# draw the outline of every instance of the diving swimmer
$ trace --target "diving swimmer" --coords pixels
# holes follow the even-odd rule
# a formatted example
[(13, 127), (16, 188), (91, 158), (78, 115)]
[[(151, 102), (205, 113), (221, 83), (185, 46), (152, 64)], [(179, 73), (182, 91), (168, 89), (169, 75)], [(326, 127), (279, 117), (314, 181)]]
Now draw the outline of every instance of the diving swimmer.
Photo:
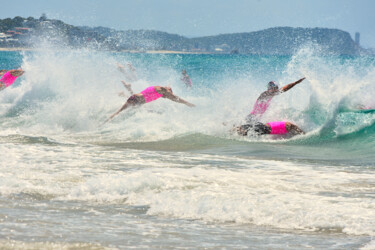
[(24, 71), (21, 69), (15, 69), (7, 71), (5, 70), (1, 70), (0, 73), (2, 76), (0, 80), (0, 90), (2, 90), (7, 87), (8, 87), (13, 84), (18, 77), (24, 74)]
[[(169, 87), (155, 86), (150, 86), (142, 91), (141, 93), (135, 94), (134, 94), (128, 98), (124, 105), (116, 112), (107, 119), (104, 123), (108, 122), (121, 112), (129, 107), (139, 106), (161, 98), (166, 98), (175, 102), (181, 103), (186, 105), (190, 107), (194, 107), (195, 105), (186, 101), (179, 97), (173, 94), (172, 89)], [(127, 84), (124, 81), (123, 84)]]
[(304, 134), (304, 131), (294, 124), (290, 122), (283, 122), (281, 121), (265, 123), (258, 122), (262, 116), (268, 108), (273, 97), (281, 93), (285, 92), (289, 90), (302, 81), (306, 78), (302, 78), (294, 82), (289, 84), (279, 89), (278, 84), (273, 81), (269, 82), (267, 86), (267, 90), (262, 93), (257, 99), (252, 111), (246, 118), (246, 124), (235, 127), (235, 129), (239, 135), (246, 136), (250, 130), (259, 135), (270, 134), (284, 134), (288, 133), (293, 135), (300, 134)]
[(289, 84), (285, 86), (280, 89), (279, 88), (278, 84), (273, 81), (269, 82), (267, 86), (267, 90), (262, 93), (261, 94), (256, 101), (254, 105), (253, 109), (250, 114), (246, 117), (246, 121), (249, 123), (253, 122), (258, 121), (261, 117), (266, 111), (270, 105), (272, 98), (277, 95), (281, 93), (285, 92), (289, 90), (299, 83), (303, 81), (305, 78), (301, 78), (295, 82)]

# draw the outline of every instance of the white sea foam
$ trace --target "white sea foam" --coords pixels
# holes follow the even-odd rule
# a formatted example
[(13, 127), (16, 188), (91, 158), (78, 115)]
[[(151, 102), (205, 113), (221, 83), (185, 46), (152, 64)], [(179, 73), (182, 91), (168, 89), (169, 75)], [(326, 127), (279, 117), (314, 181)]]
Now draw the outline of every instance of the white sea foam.
[(364, 246), (359, 249), (366, 250), (371, 250), (375, 249), (375, 239), (372, 239), (371, 241)]
[[(374, 118), (371, 114), (354, 116), (349, 120), (357, 122), (354, 126), (348, 126), (346, 114), (339, 114), (337, 105), (348, 97), (352, 103), (364, 102), (371, 106), (374, 74), (373, 66), (357, 71), (351, 69), (352, 65), (321, 57), (312, 48), (299, 51), (290, 61), (278, 63), (278, 58), (256, 58), (258, 65), (249, 63), (249, 70), (238, 69), (238, 65), (214, 66), (207, 73), (197, 70), (193, 76), (194, 88), (187, 91), (180, 82), (179, 58), (166, 57), (149, 58), (145, 55), (95, 53), (86, 50), (70, 51), (40, 51), (25, 55), (22, 66), (26, 71), (17, 84), (0, 93), (0, 194), (4, 207), (19, 208), (21, 212), (10, 209), (3, 213), (16, 219), (0, 218), (7, 229), (19, 226), (15, 233), (41, 242), (46, 240), (45, 236), (36, 237), (30, 225), (19, 223), (18, 215), (25, 212), (43, 230), (55, 236), (60, 234), (60, 223), (66, 225), (64, 219), (69, 217), (69, 226), (80, 232), (80, 223), (87, 222), (87, 228), (107, 225), (110, 231), (127, 223), (131, 233), (136, 220), (118, 222), (116, 217), (127, 213), (127, 209), (142, 208), (142, 212), (135, 212), (143, 218), (133, 241), (138, 242), (146, 234), (158, 237), (159, 223), (168, 222), (178, 228), (184, 223), (194, 220), (208, 232), (205, 222), (228, 234), (229, 242), (237, 232), (246, 234), (254, 228), (260, 231), (260, 245), (268, 240), (264, 232), (275, 230), (278, 246), (284, 244), (283, 232), (290, 232), (291, 238), (297, 237), (296, 249), (312, 234), (319, 241), (328, 235), (333, 242), (335, 235), (357, 239), (362, 243), (375, 235), (375, 215), (373, 171), (372, 158), (372, 147), (357, 141), (343, 150), (335, 149), (350, 144), (306, 145), (310, 137), (318, 137), (322, 127), (330, 127), (338, 135), (352, 133), (364, 126), (371, 126)], [(276, 96), (262, 120), (290, 120), (310, 132), (304, 139), (296, 138), (296, 144), (279, 142), (270, 143), (270, 138), (248, 143), (250, 139), (228, 136), (229, 126), (222, 126), (222, 122), (239, 123), (249, 113), (255, 101), (269, 80), (275, 80), (284, 85), (304, 76), (308, 79), (287, 93)], [(162, 99), (143, 106), (135, 111), (124, 112), (103, 127), (98, 126), (127, 100), (117, 94), (124, 90), (120, 82), (124, 76), (115, 68), (117, 62), (132, 61), (136, 67), (139, 79), (133, 83), (134, 92), (138, 92), (151, 85), (171, 85), (175, 94), (197, 105), (194, 109)], [(58, 207), (62, 204), (83, 210), (94, 210), (83, 219)], [(47, 211), (56, 211), (62, 217), (48, 216), (34, 207), (45, 207)], [(202, 231), (193, 229), (175, 237), (189, 237)], [(124, 231), (117, 231), (111, 239), (117, 239), (124, 235)], [(76, 237), (81, 240), (91, 233), (88, 229), (87, 233)], [(216, 63), (215, 60), (198, 59), (202, 62)], [(58, 225), (51, 232), (48, 223)], [(246, 246), (246, 240), (233, 247)], [(310, 111), (314, 103), (318, 112)], [(346, 245), (341, 238), (338, 246)], [(90, 222), (94, 217), (102, 221)], [(306, 245), (314, 246), (314, 239)], [(373, 242), (364, 246), (371, 249)], [(240, 228), (233, 233), (232, 226)], [(103, 238), (94, 238), (95, 243)], [(6, 247), (9, 242), (0, 242)]]
[[(185, 153), (164, 154), (141, 151), (132, 151), (123, 156), (121, 152), (97, 152), (98, 148), (75, 147), (75, 149), (34, 147), (28, 146), (27, 150), (21, 146), (10, 150), (8, 159), (1, 163), (1, 196), (10, 196), (20, 194), (40, 195), (54, 200), (86, 202), (96, 204), (120, 204), (134, 206), (149, 206), (148, 215), (186, 219), (193, 219), (211, 222), (246, 224), (251, 224), (289, 230), (326, 231), (341, 232), (351, 235), (368, 235), (375, 236), (375, 206), (373, 194), (375, 187), (371, 172), (341, 171), (336, 167), (319, 167), (276, 161), (263, 161), (211, 155), (192, 155)], [(38, 156), (42, 151), (44, 156)]]
[[(371, 183), (371, 176), (366, 174), (340, 173), (330, 174), (326, 172), (315, 171), (304, 166), (296, 166), (274, 162), (249, 162), (254, 168), (239, 171), (216, 169), (213, 174), (213, 170), (197, 167), (190, 169), (153, 169), (122, 175), (115, 174), (92, 179), (80, 186), (70, 194), (70, 198), (85, 199), (103, 202), (117, 201), (126, 198), (126, 204), (150, 206), (149, 214), (160, 216), (168, 216), (187, 219), (197, 219), (212, 222), (224, 222), (247, 223), (263, 226), (269, 226), (286, 229), (318, 230), (340, 231), (350, 234), (360, 234), (374, 235), (374, 218), (375, 218), (373, 197), (365, 197), (368, 192), (373, 192), (374, 187)], [(340, 196), (341, 192), (347, 194), (353, 194), (348, 197)], [(255, 168), (257, 164), (263, 169)], [(277, 163), (277, 169), (272, 165)]]
[(59, 249), (63, 250), (76, 249), (83, 249), (104, 250), (113, 250), (118, 248), (102, 246), (100, 244), (88, 243), (76, 243), (42, 242), (27, 242), (11, 240), (0, 240), (0, 248), (5, 249), (21, 250), (22, 249)]
[[(136, 59), (138, 76), (138, 80), (132, 83), (133, 88), (136, 93), (151, 85), (172, 86), (175, 94), (197, 105), (194, 109), (162, 99), (143, 106), (136, 110), (123, 112), (112, 121), (104, 126), (99, 125), (123, 105), (126, 98), (118, 96), (119, 92), (126, 92), (120, 81), (127, 77), (116, 70), (116, 62), (124, 63), (131, 59), (108, 53), (100, 53), (87, 50), (60, 51), (56, 50), (44, 50), (24, 55), (23, 64), (26, 74), (20, 78), (20, 86), (12, 87), (3, 92), (0, 98), (1, 107), (0, 114), (17, 113), (15, 119), (2, 119), (4, 129), (0, 133), (9, 134), (16, 128), (29, 135), (54, 135), (59, 137), (63, 135), (90, 134), (104, 140), (135, 141), (157, 141), (189, 133), (198, 133), (225, 136), (233, 123), (240, 124), (251, 110), (256, 99), (265, 89), (266, 82), (273, 79), (284, 85), (306, 76), (304, 81), (287, 93), (275, 97), (269, 110), (263, 117), (262, 122), (281, 120), (293, 122), (306, 131), (312, 131), (324, 125), (324, 119), (337, 109), (337, 105), (342, 100), (349, 97), (352, 103), (361, 101), (366, 105), (372, 105), (369, 93), (373, 92), (371, 85), (375, 76), (375, 69), (370, 66), (365, 70), (357, 72), (353, 69), (356, 65), (350, 62), (340, 64), (335, 60), (330, 60), (319, 55), (318, 49), (308, 47), (301, 50), (285, 65), (285, 69), (277, 74), (270, 72), (266, 75), (258, 72), (231, 72), (229, 67), (221, 70), (220, 79), (214, 75), (210, 78), (196, 79), (197, 83), (191, 91), (187, 91), (179, 80), (179, 73), (174, 68), (179, 62), (169, 58), (153, 58), (154, 61)], [(321, 121), (312, 121), (310, 112), (304, 113), (313, 104), (311, 100), (315, 100), (320, 109)], [(351, 131), (367, 124), (361, 123)], [(223, 126), (223, 123), (229, 124), (229, 127)], [(343, 133), (343, 129), (336, 132)]]

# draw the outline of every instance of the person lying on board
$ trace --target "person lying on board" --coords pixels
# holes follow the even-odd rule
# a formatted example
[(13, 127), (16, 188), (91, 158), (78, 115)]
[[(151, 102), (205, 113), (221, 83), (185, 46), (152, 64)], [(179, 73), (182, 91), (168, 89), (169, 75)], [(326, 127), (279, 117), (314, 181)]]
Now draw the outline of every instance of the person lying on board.
[(149, 102), (154, 101), (162, 97), (162, 98), (166, 98), (172, 101), (184, 104), (190, 107), (194, 107), (195, 105), (186, 101), (178, 96), (174, 95), (172, 90), (170, 87), (154, 86), (150, 86), (141, 92), (137, 94), (134, 94), (127, 99), (127, 100), (120, 109), (108, 118), (104, 123), (108, 122), (121, 112), (125, 110), (130, 107), (133, 107), (142, 105)]

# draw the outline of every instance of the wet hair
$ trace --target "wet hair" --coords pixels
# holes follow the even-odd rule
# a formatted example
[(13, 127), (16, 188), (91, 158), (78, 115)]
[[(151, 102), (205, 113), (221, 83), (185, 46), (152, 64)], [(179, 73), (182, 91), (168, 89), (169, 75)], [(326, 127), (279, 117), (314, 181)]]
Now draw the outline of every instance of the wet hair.
[(279, 88), (278, 84), (273, 81), (271, 81), (267, 84), (267, 88), (268, 90), (273, 89), (278, 89)]

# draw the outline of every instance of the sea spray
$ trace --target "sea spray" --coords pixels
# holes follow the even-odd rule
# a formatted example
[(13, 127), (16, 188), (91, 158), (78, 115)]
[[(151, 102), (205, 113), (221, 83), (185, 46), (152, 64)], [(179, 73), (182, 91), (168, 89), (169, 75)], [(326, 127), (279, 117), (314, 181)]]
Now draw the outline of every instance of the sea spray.
[[(90, 247), (94, 244), (119, 248), (187, 247), (262, 248), (266, 246), (285, 249), (285, 242), (295, 248), (371, 248), (374, 235), (374, 143), (375, 139), (374, 114), (349, 111), (355, 104), (372, 104), (366, 102), (371, 95), (374, 64), (373, 58), (328, 56), (320, 54), (315, 48), (306, 48), (291, 56), (225, 55), (175, 55), (135, 54), (81, 50), (44, 50), (24, 53), (20, 65), (27, 71), (14, 85), (0, 93), (1, 112), (0, 117), (0, 205), (1, 236), (6, 240), (0, 241), (0, 246), (49, 248), (53, 246), (72, 247)], [(308, 78), (286, 93), (276, 96), (262, 121), (289, 120), (302, 127), (308, 134), (288, 138), (268, 136), (244, 137), (231, 133), (232, 124), (240, 123), (251, 110), (256, 99), (265, 89), (268, 81), (275, 80), (283, 86), (302, 77)], [(197, 105), (192, 108), (163, 99), (123, 112), (106, 126), (98, 126), (127, 100), (119, 92), (129, 95), (120, 82), (125, 76), (115, 68), (117, 62), (124, 64), (130, 62), (136, 69), (138, 80), (131, 83), (136, 93), (151, 85), (171, 85), (175, 94)], [(181, 69), (186, 69), (193, 82), (193, 88), (189, 90), (180, 81)], [(20, 53), (12, 52), (17, 58)]]

